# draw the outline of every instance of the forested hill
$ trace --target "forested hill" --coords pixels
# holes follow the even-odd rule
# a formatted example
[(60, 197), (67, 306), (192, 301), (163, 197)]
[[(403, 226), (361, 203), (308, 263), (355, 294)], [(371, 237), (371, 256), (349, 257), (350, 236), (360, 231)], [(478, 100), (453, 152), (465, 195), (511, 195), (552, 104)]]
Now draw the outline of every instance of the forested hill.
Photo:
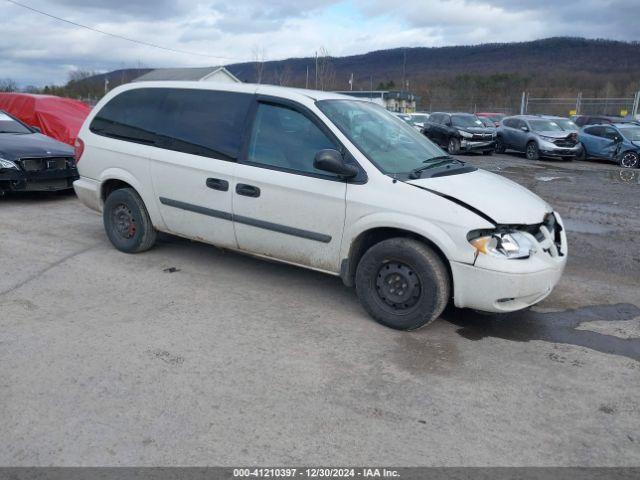
[[(320, 58), (319, 84), (326, 89), (348, 89), (349, 75), (354, 74), (354, 89), (361, 90), (390, 86), (400, 88), (403, 78), (408, 82), (408, 89), (423, 96), (423, 106), (430, 102), (464, 103), (482, 98), (496, 104), (517, 102), (522, 91), (527, 90), (536, 95), (552, 96), (575, 95), (579, 91), (588, 96), (610, 96), (631, 95), (640, 88), (640, 43), (576, 38), (556, 37), (527, 42), (429, 48), (424, 47), (383, 50), (353, 56)], [(309, 57), (266, 62), (261, 66), (253, 62), (230, 65), (226, 67), (244, 81), (255, 82), (260, 68), (263, 83), (305, 86), (308, 67), (310, 89), (315, 86), (315, 58)]]

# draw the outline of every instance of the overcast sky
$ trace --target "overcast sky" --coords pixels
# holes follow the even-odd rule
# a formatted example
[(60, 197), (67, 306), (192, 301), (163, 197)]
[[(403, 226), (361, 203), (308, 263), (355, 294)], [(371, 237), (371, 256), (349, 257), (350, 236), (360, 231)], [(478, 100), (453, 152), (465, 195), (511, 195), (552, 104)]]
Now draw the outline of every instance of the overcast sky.
[(125, 67), (200, 66), (250, 61), (256, 48), (264, 50), (267, 59), (280, 59), (297, 56), (312, 56), (322, 45), (333, 55), (340, 56), (402, 46), (435, 46), (530, 40), (552, 36), (578, 36), (627, 40), (640, 40), (637, 23), (640, 18), (640, 0), (406, 0), (393, 2), (388, 0), (243, 0), (228, 1), (170, 0), (17, 0), (22, 3), (72, 21), (117, 34), (168, 47), (211, 55), (211, 58), (165, 51), (109, 37), (51, 19), (7, 2), (0, 0), (0, 78), (13, 78), (21, 85), (65, 84), (71, 69), (86, 69), (104, 71)]

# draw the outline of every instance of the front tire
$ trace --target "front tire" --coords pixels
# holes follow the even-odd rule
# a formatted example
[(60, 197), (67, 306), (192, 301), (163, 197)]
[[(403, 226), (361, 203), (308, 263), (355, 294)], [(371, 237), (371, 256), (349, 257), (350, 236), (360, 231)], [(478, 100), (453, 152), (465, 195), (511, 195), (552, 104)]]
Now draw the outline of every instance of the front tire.
[(139, 253), (150, 249), (155, 243), (157, 236), (157, 232), (153, 226), (147, 210), (142, 199), (133, 188), (122, 188), (112, 192), (106, 199), (103, 212), (103, 222), (107, 236), (116, 249), (126, 253)]
[(451, 287), (448, 271), (443, 261), (433, 250), (423, 243), (409, 238), (392, 238), (378, 243), (365, 252), (357, 267), (355, 283), (358, 296), (365, 310), (378, 322), (390, 328), (401, 330), (414, 330), (427, 325), (437, 319), (445, 308), (450, 297)]
[(633, 152), (626, 152), (621, 155), (619, 162), (619, 165), (624, 168), (638, 168), (640, 165), (640, 157), (637, 153)]
[(452, 136), (449, 140), (447, 148), (449, 154), (455, 155), (460, 153), (460, 140)]
[(526, 145), (525, 154), (527, 159), (532, 161), (539, 160), (540, 157), (539, 150), (537, 143), (533, 141), (531, 141)]
[(576, 160), (584, 161), (587, 160), (587, 154), (584, 146), (583, 144), (579, 154), (577, 155), (576, 156)]

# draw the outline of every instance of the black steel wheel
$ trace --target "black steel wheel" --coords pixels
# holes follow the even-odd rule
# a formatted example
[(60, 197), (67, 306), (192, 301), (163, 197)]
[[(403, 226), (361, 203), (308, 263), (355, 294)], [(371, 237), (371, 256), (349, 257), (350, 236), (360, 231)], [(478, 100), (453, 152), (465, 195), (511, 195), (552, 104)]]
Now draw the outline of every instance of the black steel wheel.
[(137, 253), (150, 249), (154, 244), (158, 233), (153, 226), (147, 210), (140, 196), (131, 188), (123, 188), (114, 191), (108, 196), (105, 202), (103, 212), (103, 221), (107, 235), (111, 242), (118, 250), (128, 253)]
[(452, 136), (449, 140), (447, 148), (449, 154), (456, 154), (460, 153), (460, 140)]
[(414, 239), (400, 237), (388, 239), (376, 244), (364, 253), (358, 264), (355, 281), (357, 294), (365, 310), (381, 324), (398, 330), (413, 330), (429, 324), (439, 317), (449, 300), (451, 288), (448, 270), (440, 256), (424, 243)]

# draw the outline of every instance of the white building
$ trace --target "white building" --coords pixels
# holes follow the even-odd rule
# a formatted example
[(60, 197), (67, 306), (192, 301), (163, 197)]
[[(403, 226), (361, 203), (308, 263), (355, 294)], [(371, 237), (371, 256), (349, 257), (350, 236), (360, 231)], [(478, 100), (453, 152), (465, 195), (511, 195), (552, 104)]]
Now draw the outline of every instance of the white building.
[(231, 82), (240, 83), (242, 82), (223, 66), (216, 66), (214, 67), (190, 68), (165, 68), (155, 69), (133, 80), (134, 82), (147, 81), (202, 81)]
[(420, 97), (409, 92), (393, 91), (343, 91), (335, 92), (363, 99), (369, 100), (382, 106), (388, 110), (393, 112), (408, 113), (416, 112), (416, 105)]

